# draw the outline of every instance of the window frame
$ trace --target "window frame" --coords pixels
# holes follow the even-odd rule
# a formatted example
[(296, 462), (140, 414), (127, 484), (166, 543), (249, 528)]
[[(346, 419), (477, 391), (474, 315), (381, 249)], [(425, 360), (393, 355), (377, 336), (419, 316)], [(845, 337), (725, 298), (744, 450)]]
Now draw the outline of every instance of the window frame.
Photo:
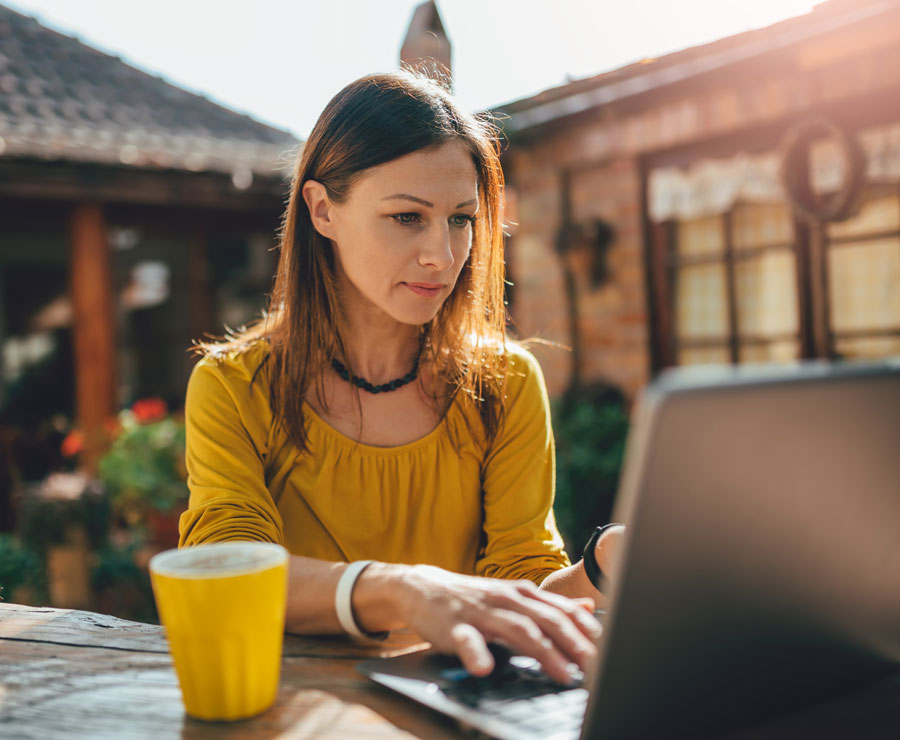
[[(658, 322), (654, 338), (658, 368), (677, 365), (678, 350), (686, 348), (722, 347), (722, 339), (698, 339), (680, 343), (676, 333), (677, 295), (677, 269), (687, 265), (724, 264), (726, 285), (727, 335), (725, 339), (730, 364), (740, 364), (740, 346), (760, 344), (785, 339), (797, 339), (800, 359), (834, 359), (839, 356), (835, 348), (840, 339), (900, 337), (900, 326), (861, 328), (837, 330), (832, 325), (829, 292), (829, 257), (831, 249), (882, 239), (897, 239), (900, 250), (900, 229), (869, 231), (849, 236), (830, 237), (827, 223), (812, 223), (794, 213), (791, 217), (794, 239), (792, 243), (779, 242), (736, 250), (733, 243), (734, 206), (722, 215), (723, 252), (688, 256), (678, 255), (677, 244), (678, 221), (673, 220), (651, 224), (651, 284)], [(735, 265), (742, 260), (775, 250), (790, 250), (795, 257), (797, 289), (798, 329), (796, 333), (755, 337), (739, 334)], [(895, 184), (897, 200), (900, 209), (900, 184)], [(869, 185), (866, 197), (878, 186)]]

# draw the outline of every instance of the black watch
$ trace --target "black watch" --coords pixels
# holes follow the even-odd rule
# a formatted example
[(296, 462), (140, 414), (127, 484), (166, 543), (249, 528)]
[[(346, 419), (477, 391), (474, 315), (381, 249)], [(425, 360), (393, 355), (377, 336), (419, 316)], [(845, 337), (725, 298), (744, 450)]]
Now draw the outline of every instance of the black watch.
[(584, 549), (583, 558), (585, 573), (592, 584), (599, 590), (601, 582), (605, 575), (597, 563), (594, 550), (597, 542), (603, 533), (607, 530), (615, 526), (620, 526), (620, 523), (610, 523), (603, 526), (597, 527), (589, 539)]

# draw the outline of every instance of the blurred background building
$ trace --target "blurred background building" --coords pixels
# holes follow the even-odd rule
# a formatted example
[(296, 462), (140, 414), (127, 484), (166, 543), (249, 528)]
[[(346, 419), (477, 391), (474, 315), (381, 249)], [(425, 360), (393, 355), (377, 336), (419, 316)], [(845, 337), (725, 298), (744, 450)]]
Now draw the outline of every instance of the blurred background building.
[[(514, 334), (548, 341), (531, 346), (543, 365), (554, 407), (557, 442), (557, 518), (569, 545), (580, 548), (586, 529), (607, 520), (614, 496), (631, 400), (652, 376), (668, 365), (794, 361), (806, 358), (872, 358), (900, 354), (900, 4), (893, 0), (828, 0), (803, 16), (566, 84), (492, 108), (505, 139), (508, 298)], [(156, 549), (170, 545), (185, 497), (182, 424), (166, 410), (180, 410), (192, 364), (191, 341), (251, 322), (265, 305), (277, 258), (276, 239), (298, 139), (171, 84), (0, 5), (0, 533), (13, 529), (13, 491), (21, 494), (19, 542), (0, 534), (0, 582), (25, 572), (28, 554), (41, 551), (52, 603), (65, 607), (90, 605), (88, 572), (103, 608), (142, 618), (152, 603), (141, 558), (145, 524)], [(401, 61), (429, 71), (451, 67), (452, 45), (436, 4), (431, 0), (415, 8), (401, 50)], [(114, 436), (100, 488), (76, 478), (46, 478), (52, 471), (75, 467), (92, 474)], [(114, 606), (123, 583), (142, 583), (131, 606)], [(109, 521), (140, 532), (114, 539)], [(123, 432), (119, 410), (131, 407)], [(89, 566), (88, 549), (101, 553)]]
[(244, 323), (258, 314), (270, 285), (275, 266), (274, 239), (284, 201), (290, 156), (299, 143), (290, 135), (211, 103), (0, 6), (0, 279), (0, 456), (6, 477), (30, 478), (50, 465), (43, 443), (65, 419), (77, 419), (85, 430), (96, 430), (120, 408), (150, 395), (179, 408), (193, 360), (187, 351), (192, 339)]
[(512, 232), (507, 254), (511, 281), (511, 312), (520, 335), (537, 335), (572, 346), (572, 354), (538, 348), (552, 395), (581, 383), (602, 381), (622, 388), (630, 397), (656, 372), (667, 365), (788, 361), (804, 358), (864, 358), (900, 354), (900, 4), (889, 0), (828, 0), (807, 15), (555, 88), (496, 108), (510, 142), (504, 158)]

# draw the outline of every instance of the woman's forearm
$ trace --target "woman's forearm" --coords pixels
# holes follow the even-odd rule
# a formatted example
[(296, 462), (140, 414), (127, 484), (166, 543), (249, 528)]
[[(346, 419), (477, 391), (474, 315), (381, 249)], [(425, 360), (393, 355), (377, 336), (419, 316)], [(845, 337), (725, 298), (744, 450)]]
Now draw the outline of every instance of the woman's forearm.
[[(343, 632), (337, 618), (334, 603), (338, 579), (349, 564), (341, 562), (332, 562), (298, 556), (290, 556), (286, 624), (286, 631), (302, 634), (331, 634)], [(352, 603), (355, 618), (360, 628), (370, 633), (405, 627), (400, 604), (403, 571), (407, 566), (374, 562), (359, 575), (353, 588)]]
[[(475, 675), (487, 675), (495, 664), (486, 643), (493, 640), (505, 641), (510, 648), (538, 660), (549, 675), (559, 681), (570, 681), (569, 663), (574, 663), (587, 673), (596, 655), (595, 641), (601, 627), (583, 608), (588, 605), (542, 592), (529, 581), (504, 580), (464, 575), (425, 565), (400, 565), (373, 562), (356, 579), (351, 601), (356, 623), (363, 631), (372, 633), (408, 626), (439, 651), (458, 655), (467, 669)], [(286, 629), (291, 632), (322, 634), (341, 632), (334, 608), (334, 596), (339, 579), (349, 565), (293, 556), (289, 560), (289, 585)]]
[(605, 608), (606, 600), (605, 596), (592, 585), (584, 570), (583, 563), (580, 561), (575, 564), (554, 572), (541, 583), (540, 588), (545, 590), (572, 598), (588, 598), (593, 599), (596, 609)]
[[(606, 596), (596, 589), (585, 572), (582, 560), (573, 565), (555, 572), (546, 578), (541, 585), (542, 589), (574, 598), (592, 598), (597, 609), (606, 608)], [(617, 525), (606, 529), (595, 545), (594, 556), (602, 572), (608, 574), (612, 572), (618, 557), (625, 530), (623, 525)]]

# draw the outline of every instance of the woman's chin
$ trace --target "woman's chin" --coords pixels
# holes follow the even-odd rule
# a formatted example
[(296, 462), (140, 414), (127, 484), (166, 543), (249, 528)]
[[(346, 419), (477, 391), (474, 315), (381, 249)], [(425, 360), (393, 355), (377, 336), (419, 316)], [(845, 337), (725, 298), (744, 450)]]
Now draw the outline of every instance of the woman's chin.
[(395, 320), (401, 323), (420, 326), (432, 321), (438, 313), (444, 302), (438, 299), (426, 300), (420, 298), (413, 302), (404, 301), (393, 305), (392, 310), (388, 312)]
[(437, 310), (433, 310), (428, 312), (422, 311), (413, 312), (411, 311), (406, 311), (393, 316), (400, 323), (416, 326), (422, 326), (433, 320), (437, 314)]

